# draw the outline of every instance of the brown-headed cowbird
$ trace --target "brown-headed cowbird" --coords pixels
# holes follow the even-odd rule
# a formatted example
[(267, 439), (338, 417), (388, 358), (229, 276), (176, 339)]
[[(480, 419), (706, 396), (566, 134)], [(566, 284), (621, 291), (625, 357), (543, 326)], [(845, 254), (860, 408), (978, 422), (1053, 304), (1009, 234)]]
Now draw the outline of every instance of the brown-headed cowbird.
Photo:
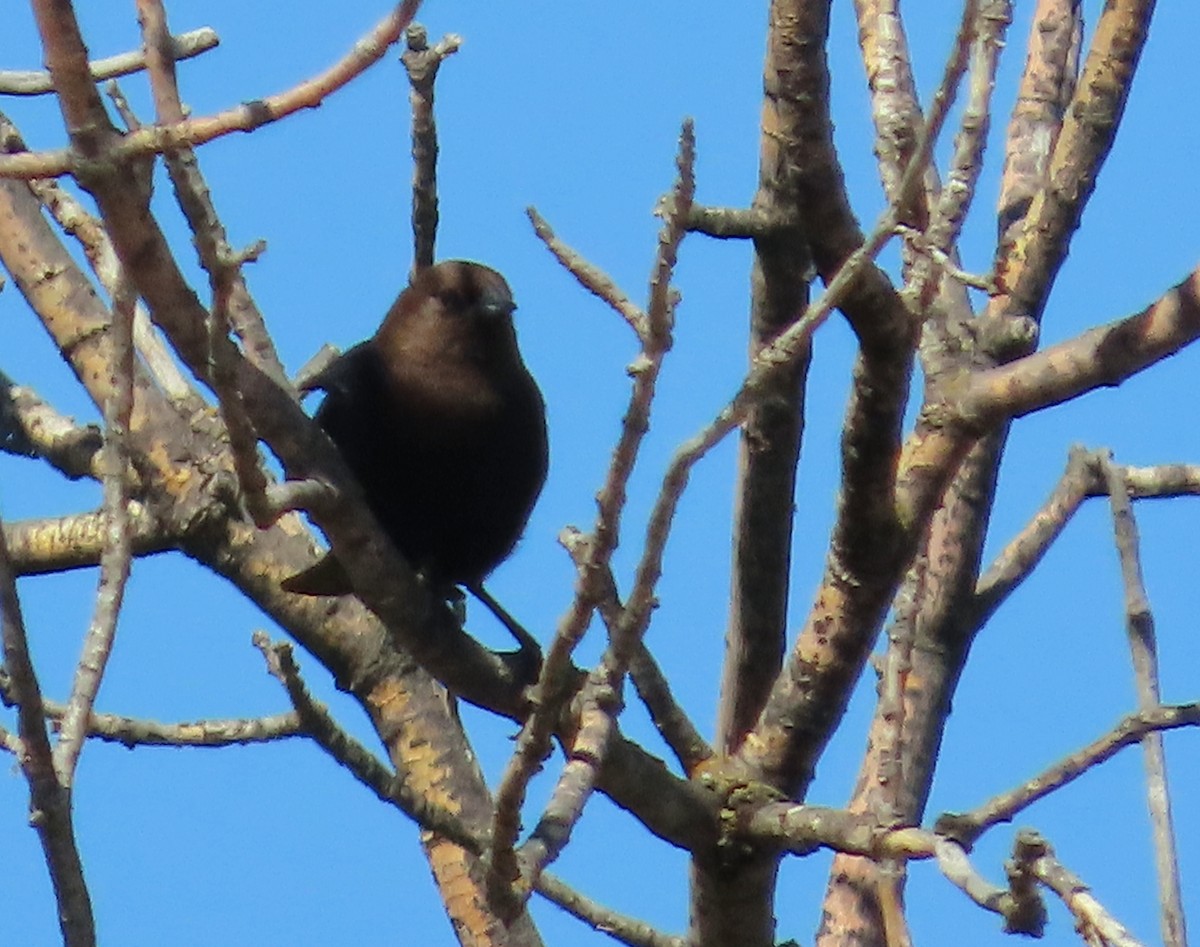
[[(548, 447), (543, 397), (519, 353), (512, 316), (515, 306), (509, 286), (499, 273), (476, 262), (444, 261), (420, 271), (394, 303), (374, 337), (347, 351), (314, 379), (311, 386), (327, 392), (314, 418), (333, 440), (362, 487), (366, 501), (400, 553), (443, 594), (460, 584), (482, 596), (482, 580), (514, 550), (548, 472)], [(285, 590), (310, 595), (339, 595), (352, 591), (348, 578), (331, 552), (313, 567), (284, 581)]]

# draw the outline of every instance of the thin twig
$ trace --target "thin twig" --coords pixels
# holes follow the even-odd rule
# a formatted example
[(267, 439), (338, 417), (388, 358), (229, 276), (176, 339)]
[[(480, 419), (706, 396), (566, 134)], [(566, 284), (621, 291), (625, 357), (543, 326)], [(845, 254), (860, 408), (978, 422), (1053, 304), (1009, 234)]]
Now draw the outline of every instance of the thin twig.
[[(107, 157), (116, 165), (121, 165), (135, 158), (204, 143), (236, 131), (250, 131), (284, 118), (302, 109), (318, 107), (330, 95), (342, 88), (382, 58), (417, 13), (421, 0), (406, 0), (357, 42), (351, 52), (322, 73), (281, 93), (248, 102), (210, 116), (186, 119), (165, 125), (148, 126), (124, 136)], [(52, 151), (0, 156), (0, 177), (26, 178), (59, 176), (73, 172), (79, 159), (70, 147)]]
[(364, 746), (339, 727), (326, 706), (312, 697), (302, 679), (290, 643), (272, 643), (265, 632), (258, 631), (253, 634), (253, 642), (263, 655), (269, 671), (284, 687), (299, 718), (301, 730), (382, 801), (398, 808), (421, 826), (439, 834), (474, 854), (481, 854), (488, 841), (465, 826), (458, 816), (414, 790), (408, 785), (403, 773), (395, 774)]
[[(0, 71), (0, 95), (29, 96), (48, 94), (55, 91), (49, 72), (43, 70), (25, 71), (6, 71)], [(145, 52), (139, 49), (96, 60), (89, 64), (92, 77), (98, 82), (135, 73), (145, 69)], [(212, 28), (205, 27), (171, 37), (173, 55), (176, 60), (190, 59), (218, 46), (220, 41), (216, 32)]]
[(1178, 705), (1165, 705), (1131, 714), (1121, 720), (1114, 728), (1092, 743), (1058, 762), (1026, 782), (989, 800), (968, 813), (944, 813), (935, 823), (935, 831), (969, 846), (985, 831), (998, 823), (1008, 822), (1030, 805), (1071, 782), (1093, 767), (1110, 759), (1121, 749), (1140, 742), (1149, 733), (1190, 726), (1200, 726), (1200, 703)]
[[(257, 718), (229, 719), (211, 719), (170, 724), (143, 718), (136, 718), (93, 711), (88, 720), (86, 736), (106, 742), (117, 743), (131, 749), (137, 746), (219, 748), (234, 745), (248, 745), (306, 736), (296, 711)], [(66, 704), (44, 699), (43, 708), (47, 719), (56, 727), (66, 711)], [(15, 703), (15, 693), (10, 676), (0, 668), (0, 699), (7, 705)]]
[(629, 666), (629, 674), (655, 728), (676, 757), (685, 773), (692, 774), (699, 765), (715, 756), (713, 748), (704, 738), (681, 705), (674, 699), (669, 682), (643, 640), (636, 644)]
[(646, 314), (631, 302), (610, 277), (597, 267), (589, 263), (576, 251), (560, 240), (549, 225), (534, 207), (528, 207), (526, 211), (535, 232), (562, 266), (575, 277), (583, 288), (607, 303), (631, 326), (640, 339), (645, 336)]
[[(300, 737), (309, 735), (301, 728), (299, 717), (294, 711), (260, 718), (236, 719), (213, 719), (168, 724), (152, 720), (93, 712), (88, 722), (87, 737), (116, 744), (132, 749), (139, 746), (152, 747), (173, 747), (218, 748), (259, 744)], [(63, 705), (47, 701), (45, 707), (48, 717), (55, 721), (64, 709)]]
[[(1124, 587), (1126, 626), (1134, 669), (1139, 708), (1144, 711), (1158, 706), (1161, 702), (1157, 650), (1154, 622), (1142, 573), (1138, 531), (1132, 505), (1125, 486), (1124, 471), (1107, 455), (1100, 460), (1108, 487)], [(1165, 947), (1186, 947), (1186, 926), (1180, 883), (1179, 866), (1162, 734), (1154, 731), (1145, 735), (1142, 740), (1147, 779), (1147, 800), (1153, 829), (1163, 938)]]
[(104, 494), (105, 541), (100, 560), (100, 576), (94, 612), (84, 643), (54, 754), (56, 774), (65, 791), (71, 789), (79, 756), (86, 738), (88, 723), (112, 649), (118, 620), (132, 563), (132, 534), (128, 472), (130, 465), (129, 437), (134, 398), (134, 358), (133, 325), (136, 296), (131, 285), (125, 279), (119, 279), (112, 312), (112, 371), (114, 379), (113, 394), (105, 405)]
[(1033, 571), (1078, 509), (1087, 495), (1092, 480), (1090, 470), (1092, 455), (1080, 447), (1071, 447), (1066, 468), (1048, 499), (1016, 536), (1003, 548), (992, 564), (978, 579), (974, 599), (974, 626), (979, 627)]
[(59, 782), (45, 722), (45, 713), (40, 688), (28, 649), (28, 642), (3, 530), (0, 528), (0, 632), (3, 638), (4, 664), (9, 676), (11, 694), (17, 706), (19, 747), (18, 760), (30, 789), (30, 822), (38, 833), (57, 900), (59, 921), (66, 947), (94, 947), (96, 940), (92, 908), (73, 828), (69, 793)]
[(592, 792), (620, 704), (620, 690), (632, 647), (645, 627), (620, 623), (599, 666), (592, 672), (579, 697), (580, 719), (565, 768), (545, 812), (523, 850), (529, 875), (523, 878), (513, 849), (520, 822), (519, 812), (529, 781), (549, 753), (551, 732), (562, 711), (571, 656), (601, 598), (611, 554), (617, 545), (627, 486), (647, 429), (661, 363), (671, 346), (676, 296), (669, 285), (694, 193), (695, 140), (691, 120), (683, 124), (677, 161), (678, 175), (665, 210), (650, 281), (648, 306), (639, 333), (643, 349), (631, 371), (634, 379), (629, 405), (606, 479), (598, 495), (598, 516), (578, 570), (574, 599), (558, 625), (535, 689), (535, 707), (523, 729), (497, 792), (489, 891), (496, 902), (501, 904), (515, 879), (522, 878), (514, 893), (519, 898), (527, 897), (529, 885), (561, 851)]
[(549, 873), (543, 873), (537, 883), (537, 890), (542, 896), (594, 929), (632, 947), (685, 947), (685, 940), (679, 937), (662, 934), (646, 923), (618, 913), (601, 905), (577, 891)]
[[(955, 139), (949, 170), (925, 236), (931, 250), (948, 255), (956, 244), (972, 202), (984, 164), (983, 156), (990, 124), (990, 112), (996, 74), (1007, 28), (1011, 21), (1011, 0), (993, 0), (980, 6), (975, 13), (974, 35), (970, 51), (970, 78), (967, 98)], [(980, 288), (993, 289), (989, 279)]]
[(964, 285), (990, 293), (996, 293), (995, 279), (989, 274), (981, 275), (970, 273), (958, 266), (948, 253), (934, 245), (929, 236), (911, 227), (901, 224), (897, 228), (897, 233), (905, 238), (909, 245), (919, 253), (927, 255), (941, 272)]
[(944, 876), (979, 906), (1005, 917), (1005, 932), (1018, 933), (1041, 938), (1046, 919), (1045, 910), (1034, 885), (1023, 886), (1019, 880), (1008, 889), (994, 885), (979, 875), (970, 862), (963, 847), (952, 841), (939, 838), (936, 845), (937, 863)]
[[(713, 750), (672, 695), (670, 685), (644, 641), (639, 640), (634, 646), (629, 662), (628, 672), (654, 726), (676, 757), (684, 772), (690, 775), (700, 764), (714, 755)], [(606, 566), (601, 581), (601, 596), (596, 607), (611, 638), (616, 632), (624, 607), (620, 600), (610, 566)], [(577, 530), (569, 527), (560, 534), (560, 540), (578, 566), (587, 561), (587, 538)]]

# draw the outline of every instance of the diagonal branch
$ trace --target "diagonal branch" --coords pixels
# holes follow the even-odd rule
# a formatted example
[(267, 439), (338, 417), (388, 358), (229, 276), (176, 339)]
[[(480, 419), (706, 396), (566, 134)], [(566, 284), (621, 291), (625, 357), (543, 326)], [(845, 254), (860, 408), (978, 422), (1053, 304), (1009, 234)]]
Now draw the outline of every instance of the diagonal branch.
[(1077, 929), (1087, 944), (1098, 943), (1110, 947), (1142, 947), (1142, 943), (1130, 934), (1092, 894), (1087, 885), (1058, 861), (1051, 846), (1033, 831), (1023, 831), (1018, 836), (1014, 853), (1015, 870), (1032, 876), (1055, 892), (1075, 919)]
[[(319, 107), (326, 98), (346, 85), (379, 60), (399, 38), (420, 7), (420, 0), (406, 0), (357, 42), (350, 53), (321, 74), (286, 91), (237, 106), (211, 116), (187, 119), (166, 125), (150, 126), (128, 134), (106, 155), (114, 169), (134, 159), (186, 146), (195, 146), (236, 131), (250, 131), (286, 117), (302, 109)], [(40, 0), (34, 5), (49, 56), (50, 71), (55, 88), (63, 98), (82, 103), (91, 98), (80, 82), (92, 82), (82, 42), (68, 54), (79, 64), (72, 68), (73, 78), (63, 73), (64, 60), (59, 56), (69, 45), (69, 30), (64, 30), (46, 0)], [(54, 151), (0, 156), (0, 177), (26, 178), (58, 176), (77, 172), (79, 163), (75, 150), (69, 148)]]
[(998, 212), (1001, 249), (1010, 245), (1020, 233), (1035, 196), (1046, 183), (1050, 157), (1061, 131), (1066, 108), (1074, 93), (1082, 33), (1082, 15), (1080, 0), (1037, 0), (1027, 44), (1028, 53), (1008, 127)]
[(549, 873), (543, 873), (537, 882), (537, 890), (545, 898), (594, 929), (632, 947), (685, 947), (686, 942), (683, 938), (662, 934), (646, 923), (614, 912), (569, 887)]
[[(34, 96), (52, 93), (55, 89), (51, 76), (47, 71), (6, 71), (0, 71), (0, 95), (25, 96)], [(146, 53), (139, 49), (93, 61), (89, 66), (91, 76), (97, 82), (132, 74), (146, 68)], [(173, 59), (186, 60), (200, 55), (219, 45), (219, 37), (213, 29), (205, 27), (170, 37)]]
[(0, 371), (0, 451), (27, 457), (40, 457), (72, 481), (83, 477), (100, 478), (100, 452), (103, 445), (103, 436), (97, 425), (81, 425), (58, 412), (29, 388), (15, 384)]
[(936, 503), (944, 485), (936, 473), (967, 450), (978, 436), (1007, 420), (1053, 406), (1100, 387), (1115, 386), (1140, 371), (1173, 354), (1200, 336), (1200, 267), (1146, 309), (1130, 317), (1086, 331), (1075, 338), (995, 368), (970, 373), (943, 392), (943, 402), (925, 406), (926, 423), (908, 440), (898, 481), (898, 501), (903, 519), (920, 520), (922, 512)]
[(1081, 448), (1073, 447), (1069, 454), (1066, 469), (1046, 501), (1029, 522), (1001, 551), (994, 562), (978, 579), (972, 608), (973, 616), (969, 624), (980, 628), (1018, 586), (1030, 575), (1086, 498), (1092, 481), (1091, 466), (1093, 456)]
[(1145, 734), (1183, 727), (1200, 726), (1200, 703), (1179, 705), (1166, 705), (1131, 714), (1123, 719), (1110, 731), (1091, 744), (1068, 756), (1019, 786), (998, 795), (968, 813), (944, 813), (936, 822), (935, 831), (957, 840), (969, 846), (987, 829), (999, 823), (1011, 821), (1019, 813), (1035, 802), (1073, 781), (1095, 766), (1108, 760), (1124, 748), (1141, 742)]
[(418, 824), (478, 855), (487, 843), (465, 826), (456, 815), (430, 800), (426, 795), (415, 792), (402, 773), (393, 773), (365, 747), (338, 726), (326, 707), (312, 696), (302, 679), (290, 643), (273, 644), (265, 632), (255, 632), (252, 642), (262, 653), (270, 672), (284, 687), (299, 719), (300, 732), (309, 737), (331, 757), (371, 790), (382, 801), (395, 805)]
[(1110, 324), (1093, 328), (1072, 339), (995, 368), (972, 374), (961, 396), (953, 399), (959, 417), (971, 425), (989, 424), (1041, 410), (1101, 387), (1113, 387), (1155, 363), (1174, 354), (1200, 336), (1200, 267), (1141, 312)]

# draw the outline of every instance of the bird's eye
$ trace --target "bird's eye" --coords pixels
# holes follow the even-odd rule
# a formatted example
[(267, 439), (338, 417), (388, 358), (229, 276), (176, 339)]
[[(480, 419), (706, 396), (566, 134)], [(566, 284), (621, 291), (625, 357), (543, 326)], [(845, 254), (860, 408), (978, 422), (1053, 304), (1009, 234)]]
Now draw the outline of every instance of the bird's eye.
[(442, 303), (446, 311), (451, 312), (459, 312), (467, 309), (470, 305), (461, 292), (455, 289), (446, 289), (439, 293), (438, 297)]

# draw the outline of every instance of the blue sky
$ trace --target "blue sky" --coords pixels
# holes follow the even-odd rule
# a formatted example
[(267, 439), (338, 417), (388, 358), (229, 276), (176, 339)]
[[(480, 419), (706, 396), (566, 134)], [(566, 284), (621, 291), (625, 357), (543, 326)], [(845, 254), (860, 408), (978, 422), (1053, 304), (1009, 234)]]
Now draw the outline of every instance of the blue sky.
[[(654, 203), (670, 183), (680, 121), (696, 119), (699, 201), (744, 206), (755, 188), (765, 12), (761, 5), (429, 2), (423, 14), (432, 36), (460, 32), (466, 42), (439, 77), (441, 256), (479, 258), (503, 271), (515, 290), (522, 348), (548, 399), (552, 444), (551, 477), (519, 551), (491, 580), (494, 593), (544, 640), (569, 600), (572, 568), (554, 538), (567, 522), (586, 527), (627, 394), (624, 366), (636, 352), (627, 326), (573, 283), (533, 236), (523, 209), (534, 204), (562, 236), (642, 300), (654, 250)], [(217, 751), (85, 748), (76, 794), (77, 828), (103, 943), (124, 945), (453, 943), (413, 829), (307, 743)], [(247, 275), (286, 363), (295, 370), (325, 341), (345, 348), (372, 332), (410, 267), (407, 85), (392, 56), (318, 110), (204, 147), (200, 158), (234, 244), (266, 239), (269, 250)], [(1098, 736), (1135, 705), (1107, 503), (1090, 500), (1041, 567), (982, 633), (957, 698), (929, 811), (970, 808)], [(1141, 308), (1195, 267), (1200, 240), (1194, 163), (1200, 147), (1191, 77), (1200, 6), (1161, 3), (1123, 127), (1047, 309), (1043, 340), (1050, 343)], [(255, 715), (284, 710), (287, 700), (248, 641), (255, 628), (277, 629), (235, 592), (177, 556), (138, 561), (99, 709), (166, 720)], [(1200, 434), (1192, 417), (1199, 355), (1189, 350), (1126, 384), (1020, 422), (1009, 444), (988, 549), (993, 554), (1036, 510), (1062, 471), (1070, 443), (1112, 447), (1119, 461), (1139, 465), (1200, 459)], [(707, 422), (736, 388), (743, 366), (749, 248), (691, 236), (680, 253), (678, 334), (631, 494), (618, 578), (626, 583), (663, 466), (675, 444)], [(223, 45), (180, 70), (184, 98), (199, 115), (288, 87), (340, 57), (386, 10), (381, 2), (254, 4), (216, 0), (172, 8), (174, 31), (214, 26)], [(649, 642), (702, 730), (713, 722), (726, 606), (733, 442), (702, 462), (679, 511)], [(1142, 940), (1159, 938), (1139, 753), (1129, 751), (1023, 815)], [(596, 797), (556, 871), (597, 900), (678, 933), (686, 926), (685, 860)], [(837, 480), (837, 445), (853, 349), (849, 332), (835, 317), (817, 334), (798, 499), (791, 625), (801, 622), (822, 567)], [(1200, 586), (1194, 580), (1200, 501), (1175, 499), (1137, 506), (1168, 702), (1194, 700)], [(54, 944), (58, 936), (48, 879), (26, 813), (26, 784), (11, 764), (0, 778), (0, 848), (8, 858), (0, 911), (13, 944)], [(831, 45), (837, 142), (855, 209), (867, 225), (883, 209), (851, 6), (837, 3)], [(96, 575), (83, 572), (20, 583), (43, 689), (64, 695), (90, 613)], [(0, 368), (81, 419), (96, 415), (12, 287), (0, 293)], [(1001, 944), (999, 926), (925, 864), (913, 867), (909, 898), (914, 937), (924, 947)], [(98, 505), (98, 486), (63, 483), (41, 465), (0, 455), (0, 511), (6, 519), (64, 514)], [(1167, 735), (1185, 887), (1200, 907), (1200, 811), (1195, 734)], [(873, 697), (867, 682), (820, 766), (811, 801), (839, 805), (853, 784)], [(820, 856), (786, 864), (778, 897), (779, 939), (811, 940), (829, 859)], [(956, 17), (928, 3), (907, 14), (923, 94), (938, 80)], [(991, 260), (1000, 153), (992, 152), (962, 249), (968, 269), (985, 270)], [(79, 4), (95, 57), (138, 45), (132, 5)], [(2, 102), (34, 147), (59, 147), (64, 135), (51, 100)], [(5, 11), (0, 68), (37, 68), (41, 58), (27, 9)], [(1021, 66), (1030, 4), (1021, 4), (1001, 73), (992, 137), (998, 147)], [(514, 727), (462, 709), (491, 782), (503, 768)], [(547, 944), (609, 944), (545, 902), (534, 905)], [(310, 684), (369, 745), (377, 745), (360, 711), (337, 692), (313, 660), (300, 656)], [(976, 867), (1000, 882), (1014, 827), (997, 828), (975, 850)], [(192, 268), (188, 239), (162, 185), (156, 198), (181, 258)], [(1047, 945), (1077, 943), (1069, 918), (1053, 903)], [(663, 753), (633, 703), (622, 726)], [(151, 114), (141, 80), (122, 83), (143, 117)], [(530, 822), (553, 774), (536, 783)], [(595, 659), (599, 636), (585, 641), (580, 660)], [(506, 647), (503, 631), (480, 627), (487, 640)]]

